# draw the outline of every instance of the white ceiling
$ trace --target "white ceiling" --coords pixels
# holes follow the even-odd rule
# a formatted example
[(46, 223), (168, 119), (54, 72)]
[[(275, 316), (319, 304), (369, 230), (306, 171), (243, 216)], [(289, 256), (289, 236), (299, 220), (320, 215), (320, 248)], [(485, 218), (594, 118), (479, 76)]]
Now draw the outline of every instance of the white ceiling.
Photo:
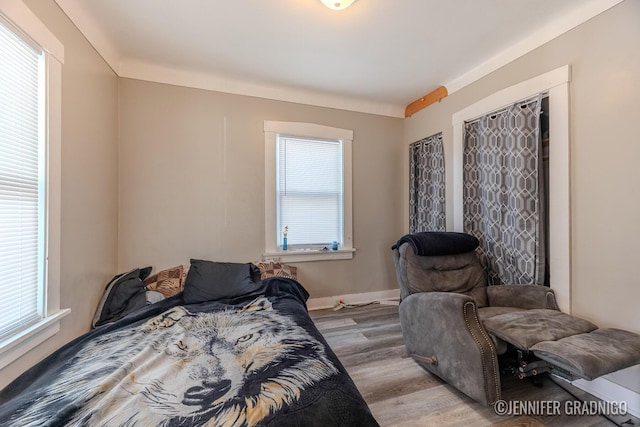
[(406, 105), (443, 84), (451, 93), (611, 7), (622, 0), (357, 0), (348, 10), (331, 11), (316, 0), (55, 0), (115, 71), (120, 76), (268, 98), (402, 117)]

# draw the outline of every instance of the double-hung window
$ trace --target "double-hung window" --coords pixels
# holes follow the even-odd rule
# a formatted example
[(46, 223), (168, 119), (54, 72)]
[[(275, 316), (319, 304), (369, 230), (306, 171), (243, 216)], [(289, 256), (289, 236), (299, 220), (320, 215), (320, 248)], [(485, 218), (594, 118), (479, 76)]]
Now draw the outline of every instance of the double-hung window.
[(265, 139), (266, 170), (265, 257), (283, 258), (289, 261), (304, 261), (351, 258), (353, 253), (351, 202), (351, 159), (352, 131), (306, 123), (264, 121)]
[(63, 47), (54, 37), (21, 2), (3, 3), (0, 12), (0, 302), (0, 369), (58, 331), (60, 319), (68, 310), (59, 310), (59, 290), (60, 114), (61, 64), (63, 60)]

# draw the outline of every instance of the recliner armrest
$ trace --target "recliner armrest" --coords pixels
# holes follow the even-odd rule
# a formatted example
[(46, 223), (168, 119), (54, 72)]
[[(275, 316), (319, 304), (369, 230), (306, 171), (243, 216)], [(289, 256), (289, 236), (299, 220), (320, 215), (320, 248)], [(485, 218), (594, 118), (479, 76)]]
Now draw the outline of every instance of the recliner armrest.
[(554, 292), (551, 288), (540, 285), (495, 285), (486, 288), (489, 306), (512, 307), (527, 309), (550, 309), (559, 310)]
[(442, 378), (466, 394), (485, 405), (492, 404), (500, 398), (500, 380), (494, 344), (479, 320), (476, 305), (472, 297), (462, 294), (447, 292), (427, 292), (411, 294), (400, 303), (400, 317), (403, 335), (407, 352), (426, 369)]

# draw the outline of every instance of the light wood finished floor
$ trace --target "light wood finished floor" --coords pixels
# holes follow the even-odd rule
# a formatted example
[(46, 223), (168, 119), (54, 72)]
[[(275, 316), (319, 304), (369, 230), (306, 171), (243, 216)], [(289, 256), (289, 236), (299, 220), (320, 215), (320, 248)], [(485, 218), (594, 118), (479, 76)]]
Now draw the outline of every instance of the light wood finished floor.
[[(631, 415), (612, 417), (613, 422), (602, 416), (570, 416), (562, 414), (555, 416), (542, 415), (498, 416), (492, 407), (486, 407), (477, 403), (433, 375), (420, 368), (411, 358), (406, 357), (399, 321), (397, 306), (375, 304), (356, 308), (346, 308), (336, 311), (331, 309), (311, 311), (311, 316), (318, 328), (339, 358), (355, 382), (381, 426), (559, 426), (640, 426), (639, 420)], [(560, 401), (563, 409), (565, 401), (576, 401), (574, 397), (548, 377), (542, 377), (542, 388), (527, 380), (522, 381), (512, 377), (504, 377), (502, 381), (503, 399), (509, 401)], [(572, 391), (582, 399), (591, 397), (572, 387)]]

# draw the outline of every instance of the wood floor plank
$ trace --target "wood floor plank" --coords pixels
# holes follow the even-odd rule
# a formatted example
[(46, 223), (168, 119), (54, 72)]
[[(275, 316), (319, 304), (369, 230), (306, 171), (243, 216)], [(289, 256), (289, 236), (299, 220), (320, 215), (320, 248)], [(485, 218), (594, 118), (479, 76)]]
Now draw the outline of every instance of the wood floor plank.
[(329, 344), (336, 353), (340, 353), (340, 349), (347, 347), (351, 347), (360, 344), (366, 345), (369, 341), (367, 337), (360, 332), (354, 331), (345, 331), (341, 333), (331, 333), (324, 335), (325, 338)]
[(407, 395), (419, 390), (423, 390), (443, 384), (442, 380), (428, 373), (420, 367), (410, 358), (391, 358), (365, 363), (351, 368), (349, 372), (367, 402), (374, 403), (385, 400), (391, 396), (398, 397)]
[(426, 390), (420, 390), (407, 395), (394, 397), (369, 405), (374, 416), (382, 426), (407, 426), (414, 425), (418, 426), (439, 425), (483, 425), (481, 421), (474, 411), (465, 405), (466, 399), (463, 395), (452, 393), (449, 385), (443, 384)]
[(384, 348), (376, 349), (371, 351), (357, 352), (351, 352), (347, 354), (336, 352), (339, 358), (345, 366), (352, 367), (364, 363), (380, 360), (388, 360), (392, 358), (399, 358), (404, 357), (406, 352), (403, 344)]
[(339, 319), (331, 319), (315, 321), (316, 327), (320, 330), (324, 331), (328, 331), (345, 327), (350, 328), (358, 324), (351, 318), (341, 318)]
[[(436, 426), (459, 426), (538, 427), (542, 426), (573, 427), (600, 427), (617, 425), (602, 416), (570, 416), (563, 414), (517, 414), (510, 416), (497, 415), (494, 408), (481, 405), (422, 368), (406, 355), (398, 314), (398, 306), (372, 304), (364, 307), (346, 308), (336, 311), (330, 309), (311, 311), (310, 314), (316, 325), (351, 376), (381, 426), (413, 427)], [(502, 377), (503, 399), (507, 401), (554, 401), (563, 402), (577, 399), (548, 377), (541, 377), (538, 386), (531, 381), (520, 380), (512, 376)], [(640, 426), (639, 419), (630, 416), (616, 418), (616, 422), (627, 427)]]

